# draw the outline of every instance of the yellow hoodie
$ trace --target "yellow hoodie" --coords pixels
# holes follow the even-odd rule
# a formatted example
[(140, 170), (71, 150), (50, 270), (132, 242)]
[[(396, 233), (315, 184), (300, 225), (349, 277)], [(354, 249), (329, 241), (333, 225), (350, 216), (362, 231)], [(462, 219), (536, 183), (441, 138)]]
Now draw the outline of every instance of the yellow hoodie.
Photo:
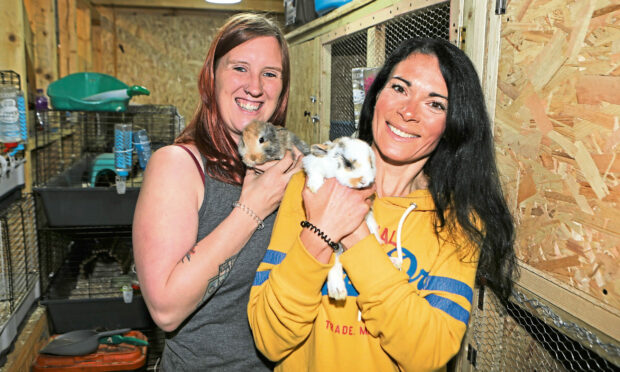
[[(320, 263), (308, 253), (299, 238), (301, 230), (300, 222), (305, 219), (301, 194), (305, 181), (302, 171), (292, 178), (279, 210), (268, 251), (258, 268), (248, 304), (248, 315), (257, 348), (267, 357), (278, 362), (275, 371), (417, 371), (444, 370), (446, 364), (458, 351), (469, 319), (478, 254), (462, 256), (467, 247), (457, 251), (457, 245), (468, 245), (464, 236), (452, 237), (448, 242), (434, 233), (434, 204), (428, 190), (418, 190), (405, 197), (375, 198), (373, 210), (384, 245), (371, 234), (342, 254), (340, 260), (345, 271), (348, 296), (345, 301), (336, 302), (328, 297), (325, 282), (331, 266)], [(412, 202), (418, 205), (406, 218), (401, 234), (404, 261), (400, 272), (390, 261), (389, 256), (396, 257), (396, 232), (400, 218)]]

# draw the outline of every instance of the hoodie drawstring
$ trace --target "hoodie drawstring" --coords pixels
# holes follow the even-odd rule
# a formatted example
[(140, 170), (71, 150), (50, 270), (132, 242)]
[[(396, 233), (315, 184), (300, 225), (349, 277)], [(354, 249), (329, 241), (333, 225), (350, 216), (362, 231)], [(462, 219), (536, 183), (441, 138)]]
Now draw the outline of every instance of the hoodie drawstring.
[(412, 211), (417, 208), (417, 203), (412, 203), (405, 211), (401, 217), (398, 225), (397, 234), (397, 261), (393, 264), (400, 270), (401, 270), (403, 259), (401, 239), (402, 228), (405, 220), (408, 215)]

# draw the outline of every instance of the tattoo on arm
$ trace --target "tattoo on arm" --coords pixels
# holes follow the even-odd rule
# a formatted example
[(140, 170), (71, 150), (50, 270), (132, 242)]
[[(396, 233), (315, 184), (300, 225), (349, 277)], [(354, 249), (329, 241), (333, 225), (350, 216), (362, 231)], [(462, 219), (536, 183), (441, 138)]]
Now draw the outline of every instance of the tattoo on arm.
[(220, 287), (229, 274), (238, 256), (239, 255), (234, 255), (228, 259), (219, 266), (219, 270), (218, 274), (213, 277), (209, 280), (207, 288), (205, 294), (202, 299), (201, 304), (213, 295), (216, 290)]
[(180, 263), (184, 263), (186, 258), (188, 263), (191, 259), (191, 255), (192, 255), (196, 253), (195, 248), (197, 247), (192, 247), (183, 257), (180, 261)]
[(219, 275), (216, 275), (209, 280), (206, 292), (206, 294), (210, 294), (213, 293), (218, 286), (219, 280)]
[[(206, 291), (202, 299), (199, 304), (200, 305), (210, 298), (221, 285), (229, 274), (238, 256), (238, 254), (235, 255), (226, 259), (220, 266), (219, 264), (218, 274), (213, 277), (209, 279)], [(187, 252), (179, 262), (184, 264), (187, 259), (188, 264), (191, 260), (191, 256), (196, 253), (196, 245)]]

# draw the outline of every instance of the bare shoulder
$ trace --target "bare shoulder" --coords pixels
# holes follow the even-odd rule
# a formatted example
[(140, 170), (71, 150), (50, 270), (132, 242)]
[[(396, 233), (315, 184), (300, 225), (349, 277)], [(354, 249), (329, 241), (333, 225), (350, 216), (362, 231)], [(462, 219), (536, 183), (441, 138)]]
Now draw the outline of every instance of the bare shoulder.
[(191, 158), (188, 153), (187, 150), (191, 151), (199, 160), (201, 155), (195, 145), (191, 144), (184, 144), (180, 145), (174, 144), (172, 145), (168, 145), (160, 148), (153, 153), (153, 156), (156, 156), (160, 158), (171, 158), (177, 160), (183, 157), (185, 157), (191, 160)]
[[(194, 161), (188, 152), (183, 147), (175, 145), (170, 145), (161, 148), (154, 152), (149, 161), (145, 175), (145, 182), (148, 184), (156, 183), (157, 184), (166, 184), (172, 186), (182, 186), (185, 190), (190, 185), (195, 185), (198, 192), (202, 187), (202, 182), (200, 173)], [(192, 152), (197, 159), (201, 167), (203, 167), (202, 161), (199, 153), (196, 147), (190, 144), (186, 144), (185, 147)]]
[(175, 168), (184, 168), (188, 166), (191, 166), (195, 168), (195, 163), (188, 152), (188, 149), (198, 161), (202, 167), (203, 166), (200, 154), (197, 148), (192, 144), (183, 144), (183, 147), (176, 145), (169, 145), (161, 148), (154, 152), (149, 162), (149, 167), (151, 164), (156, 167), (162, 167), (166, 168), (170, 167)]

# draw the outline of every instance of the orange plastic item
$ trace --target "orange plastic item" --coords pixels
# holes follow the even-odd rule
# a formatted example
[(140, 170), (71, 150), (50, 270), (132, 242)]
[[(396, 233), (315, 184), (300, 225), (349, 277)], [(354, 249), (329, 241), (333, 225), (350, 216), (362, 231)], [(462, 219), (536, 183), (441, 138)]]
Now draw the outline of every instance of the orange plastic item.
[[(99, 344), (97, 351), (88, 355), (78, 356), (61, 356), (42, 354), (39, 353), (32, 366), (32, 372), (50, 372), (73, 371), (125, 371), (138, 370), (146, 364), (147, 352), (147, 346), (138, 346), (125, 343), (115, 345)], [(122, 336), (133, 337), (148, 341), (147, 337), (139, 331), (131, 330)]]

